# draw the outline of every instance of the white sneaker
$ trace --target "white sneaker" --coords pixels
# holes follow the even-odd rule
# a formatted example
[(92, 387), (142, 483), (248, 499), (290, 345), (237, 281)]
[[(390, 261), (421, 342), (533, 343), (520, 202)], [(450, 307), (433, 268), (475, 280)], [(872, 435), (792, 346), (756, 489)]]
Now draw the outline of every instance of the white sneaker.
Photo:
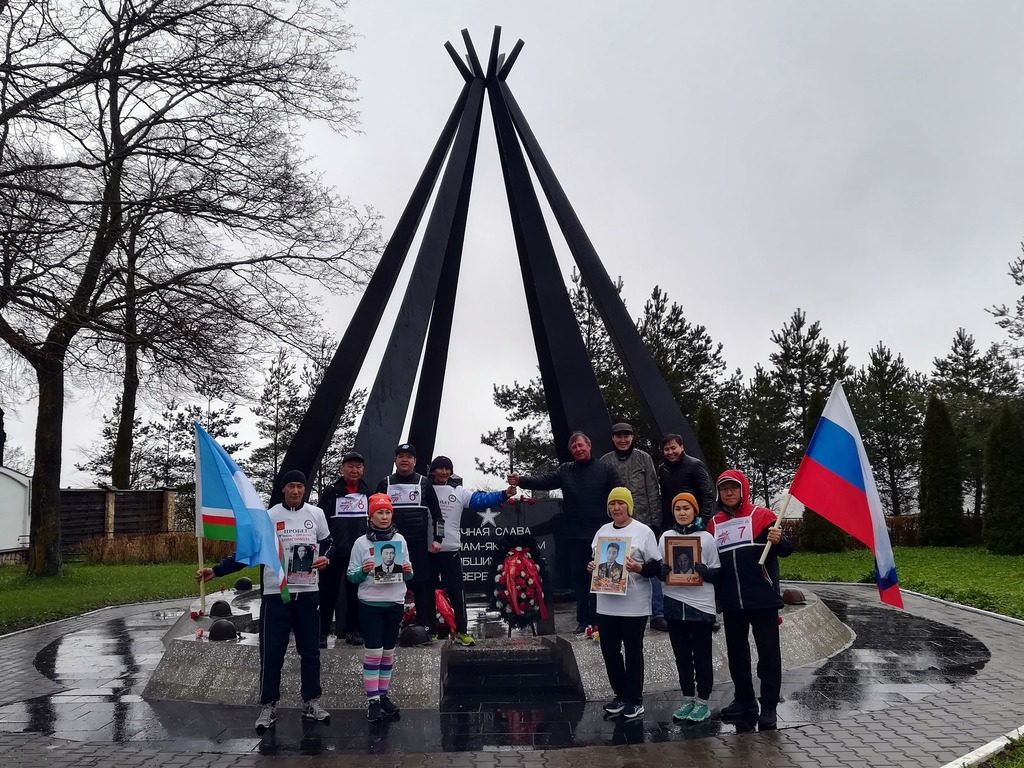
[(302, 711), (302, 719), (309, 719), (321, 722), (325, 722), (330, 720), (330, 713), (320, 706), (318, 699), (314, 699), (304, 703)]
[(270, 728), (276, 721), (276, 702), (272, 702), (262, 706), (260, 713), (255, 723), (256, 731), (261, 734)]

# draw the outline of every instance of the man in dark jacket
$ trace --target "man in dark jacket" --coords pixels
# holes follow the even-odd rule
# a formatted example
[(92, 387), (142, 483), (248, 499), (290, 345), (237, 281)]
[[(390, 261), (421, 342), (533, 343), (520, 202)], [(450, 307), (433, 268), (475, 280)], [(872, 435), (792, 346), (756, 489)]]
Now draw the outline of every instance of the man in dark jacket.
[(414, 471), (417, 450), (411, 443), (402, 443), (395, 448), (395, 460), (396, 472), (381, 480), (376, 490), (389, 496), (394, 506), (394, 525), (407, 541), (414, 577), (409, 584), (414, 596), (417, 623), (425, 628), (429, 636), (436, 617), (434, 588), (428, 554), (440, 552), (444, 534), (444, 521), (431, 479)]
[(561, 464), (554, 472), (523, 477), (513, 473), (508, 476), (508, 485), (529, 490), (548, 490), (561, 489), (563, 494), (564, 536), (560, 545), (565, 549), (577, 606), (577, 625), (573, 633), (582, 634), (596, 622), (596, 607), (590, 593), (591, 574), (587, 570), (587, 566), (594, 556), (590, 546), (599, 527), (608, 522), (607, 499), (609, 492), (619, 484), (618, 474), (613, 467), (593, 458), (590, 438), (582, 432), (574, 432), (570, 437), (568, 449), (574, 460)]
[[(776, 708), (780, 695), (782, 669), (778, 619), (781, 602), (778, 558), (788, 556), (794, 550), (780, 528), (774, 527), (777, 517), (770, 509), (753, 505), (749, 499), (749, 481), (739, 470), (726, 470), (718, 479), (719, 510), (708, 524), (708, 530), (715, 538), (722, 567), (716, 585), (716, 596), (722, 605), (729, 669), (735, 688), (735, 700), (721, 711), (722, 720), (747, 722), (756, 717), (760, 730), (771, 730), (777, 726)], [(760, 714), (752, 685), (749, 635), (752, 630), (758, 654), (757, 671), (761, 686)], [(758, 563), (766, 544), (770, 542), (771, 547), (764, 565)]]
[(339, 480), (320, 493), (319, 503), (327, 518), (334, 544), (335, 558), (322, 574), (320, 586), (320, 647), (325, 649), (333, 616), (336, 638), (345, 638), (349, 644), (362, 645), (362, 638), (359, 632), (357, 586), (344, 577), (353, 543), (366, 532), (369, 487), (363, 479), (364, 457), (353, 450), (342, 456)]
[(706, 465), (700, 460), (685, 453), (682, 438), (679, 434), (668, 434), (663, 437), (661, 445), (663, 461), (659, 469), (659, 481), (661, 492), (661, 510), (660, 531), (670, 530), (675, 523), (671, 507), (671, 501), (677, 494), (685, 492), (695, 496), (700, 506), (700, 513), (706, 522), (715, 512), (715, 490)]

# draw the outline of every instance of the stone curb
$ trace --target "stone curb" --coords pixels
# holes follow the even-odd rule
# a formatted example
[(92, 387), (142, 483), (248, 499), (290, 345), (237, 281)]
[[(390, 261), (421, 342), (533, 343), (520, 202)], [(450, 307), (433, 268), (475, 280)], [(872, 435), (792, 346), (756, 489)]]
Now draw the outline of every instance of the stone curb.
[(940, 768), (970, 768), (978, 765), (1004, 750), (1014, 741), (1024, 737), (1024, 725), (1016, 729), (943, 766)]
[[(944, 605), (954, 607), (965, 611), (1019, 625), (1024, 627), (1024, 620), (1014, 617), (959, 603), (931, 595), (901, 588), (901, 592)], [(820, 581), (798, 581), (782, 579), (783, 582), (791, 584), (834, 585), (853, 587), (873, 588), (877, 589), (876, 585), (859, 582)]]
[(136, 603), (128, 603), (106, 606), (43, 623), (27, 627), (4, 634), (0, 634), (0, 641), (19, 635), (73, 620), (91, 616), (102, 612), (131, 607), (153, 605), (186, 600), (190, 598), (185, 597), (181, 598), (167, 598)]

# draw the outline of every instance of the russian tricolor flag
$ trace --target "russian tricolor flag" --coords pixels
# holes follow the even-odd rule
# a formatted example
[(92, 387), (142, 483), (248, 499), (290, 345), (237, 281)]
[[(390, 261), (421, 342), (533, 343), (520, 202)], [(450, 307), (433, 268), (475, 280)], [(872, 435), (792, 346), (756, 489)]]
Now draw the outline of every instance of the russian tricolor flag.
[(790, 488), (792, 496), (867, 546), (874, 553), (876, 578), (882, 602), (903, 608), (892, 549), (883, 512), (871, 469), (859, 432), (841, 384), (836, 382)]

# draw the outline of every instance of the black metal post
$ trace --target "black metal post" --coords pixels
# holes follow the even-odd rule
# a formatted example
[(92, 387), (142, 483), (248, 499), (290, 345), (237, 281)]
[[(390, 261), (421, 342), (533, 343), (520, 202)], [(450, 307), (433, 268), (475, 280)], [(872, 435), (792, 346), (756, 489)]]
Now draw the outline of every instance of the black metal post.
[(551, 416), (553, 433), (559, 456), (563, 461), (569, 460), (567, 445), (569, 432), (581, 429), (590, 436), (597, 451), (609, 450), (611, 445), (610, 422), (599, 387), (578, 327), (522, 151), (510, 117), (493, 76), (488, 83), (488, 92), (513, 224), (545, 393)]
[[(291, 469), (300, 469), (310, 478), (332, 439), (341, 415), (349, 399), (356, 380), (413, 240), (446, 156), (458, 129), (470, 92), (470, 84), (466, 82), (436, 142), (406, 206), (396, 224), (394, 232), (360, 300), (338, 347), (283, 458), (278, 478)], [(275, 479), (271, 500), (272, 505), (281, 501), (280, 483)], [(307, 494), (312, 484), (307, 483)]]
[(371, 485), (390, 471), (393, 449), (401, 436), (421, 355), (442, 266), (452, 232), (463, 182), (483, 104), (484, 81), (476, 78), (469, 83), (470, 90), (455, 139), (424, 234), (407, 289), (358, 429), (356, 447), (365, 457), (365, 475)]
[[(648, 352), (613, 283), (507, 84), (500, 78), (496, 84), (488, 83), (491, 90), (499, 89), (504, 103), (577, 265), (645, 412), (660, 436), (672, 432), (681, 433), (688, 454), (704, 458), (697, 439), (657, 366)], [(507, 62), (500, 76), (508, 75), (509, 66)]]

